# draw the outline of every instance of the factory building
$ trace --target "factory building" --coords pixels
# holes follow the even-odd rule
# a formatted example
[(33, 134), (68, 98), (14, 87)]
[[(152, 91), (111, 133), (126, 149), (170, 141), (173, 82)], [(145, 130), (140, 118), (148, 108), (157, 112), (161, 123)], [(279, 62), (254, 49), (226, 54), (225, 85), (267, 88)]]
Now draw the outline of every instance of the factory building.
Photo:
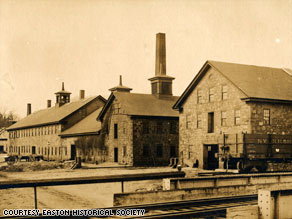
[[(222, 146), (229, 144), (235, 155), (239, 151), (243, 141), (243, 134), (277, 134), (283, 136), (288, 136), (292, 134), (292, 77), (288, 70), (284, 69), (237, 64), (213, 61), (207, 61), (189, 85), (175, 104), (173, 108), (179, 111), (179, 156), (182, 162), (190, 166), (194, 163), (198, 164), (200, 168), (209, 169), (215, 169), (224, 165), (217, 158)], [(277, 154), (282, 152), (278, 149)]]
[(105, 147), (100, 134), (101, 126), (101, 122), (95, 120), (101, 111), (102, 108), (99, 108), (93, 112), (89, 115), (71, 127), (63, 131), (60, 135), (62, 139), (62, 146), (64, 147), (76, 149), (76, 156), (81, 158), (82, 162), (89, 162), (98, 164), (99, 163), (105, 162), (108, 154), (107, 152), (107, 148)]
[(27, 116), (11, 126), (7, 130), (9, 133), (9, 144), (8, 153), (11, 155), (17, 155), (18, 157), (29, 156), (40, 156), (47, 160), (66, 160), (75, 159), (76, 155), (76, 148), (74, 144), (70, 145), (64, 144), (63, 140), (60, 136), (64, 132), (69, 129), (104, 105), (105, 100), (102, 96), (98, 96), (87, 98), (85, 98), (84, 90), (80, 90), (80, 96), (79, 100), (71, 102), (70, 97), (71, 93), (64, 89), (64, 84), (63, 82), (61, 91), (55, 93), (56, 97), (56, 101), (55, 106), (51, 107), (51, 101), (47, 100), (47, 108), (42, 110), (32, 113), (31, 108), (31, 104), (27, 104)]
[(146, 94), (131, 93), (132, 88), (127, 87), (122, 85), (122, 80), (120, 77), (120, 82), (118, 86), (110, 89), (111, 94), (103, 108), (97, 119), (102, 123), (101, 134), (103, 141), (108, 149), (108, 161), (131, 166), (160, 166), (169, 164), (171, 158), (178, 157), (178, 122), (179, 116), (178, 112), (172, 109), (173, 104), (177, 101), (178, 97), (172, 95), (172, 85), (173, 77), (166, 75), (166, 59), (165, 34), (159, 32), (156, 36), (156, 64), (154, 77), (150, 78), (152, 94)]

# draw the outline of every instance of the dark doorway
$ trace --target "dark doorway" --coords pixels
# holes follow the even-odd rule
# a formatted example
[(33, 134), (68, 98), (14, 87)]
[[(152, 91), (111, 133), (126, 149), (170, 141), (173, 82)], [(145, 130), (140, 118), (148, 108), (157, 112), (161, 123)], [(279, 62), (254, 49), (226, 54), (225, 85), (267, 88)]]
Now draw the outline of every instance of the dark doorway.
[(0, 148), (0, 153), (4, 153), (4, 146), (1, 145)]
[(36, 147), (34, 146), (32, 146), (32, 154), (36, 154)]
[(71, 158), (69, 159), (74, 160), (76, 159), (76, 146), (75, 145), (71, 145)]
[(114, 162), (118, 162), (118, 148), (114, 148)]
[(177, 155), (176, 146), (172, 145), (170, 147), (170, 157), (177, 157)]
[(216, 155), (218, 152), (218, 145), (204, 145), (204, 169), (213, 170), (218, 168), (219, 167), (219, 163), (217, 157), (216, 159)]

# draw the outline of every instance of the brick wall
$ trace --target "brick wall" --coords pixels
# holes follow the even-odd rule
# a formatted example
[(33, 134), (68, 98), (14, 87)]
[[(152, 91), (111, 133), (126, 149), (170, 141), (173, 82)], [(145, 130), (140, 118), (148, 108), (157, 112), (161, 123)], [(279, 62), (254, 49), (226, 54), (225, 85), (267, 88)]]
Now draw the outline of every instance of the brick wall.
[[(251, 128), (250, 121), (250, 114), (251, 116), (250, 106), (239, 99), (246, 96), (220, 73), (214, 68), (210, 68), (206, 74), (188, 97), (183, 106), (183, 110), (180, 114), (179, 135), (179, 143), (180, 159), (188, 159), (193, 161), (197, 159), (199, 162), (199, 167), (202, 168), (207, 165), (204, 161), (203, 157), (207, 155), (203, 145), (212, 144), (219, 144), (222, 140), (222, 134), (227, 133), (231, 134), (235, 133), (250, 132)], [(214, 112), (214, 133), (208, 133), (208, 112)], [(238, 125), (235, 125), (235, 110), (240, 110), (240, 120)], [(227, 96), (225, 100), (222, 100), (222, 85), (227, 86)], [(226, 112), (226, 124), (222, 126), (221, 123), (221, 115), (222, 111)], [(209, 96), (210, 88), (212, 88), (214, 93), (213, 102), (209, 102)], [(198, 115), (201, 115), (201, 127), (197, 128), (197, 123)], [(198, 103), (198, 88), (201, 92), (201, 103)]]

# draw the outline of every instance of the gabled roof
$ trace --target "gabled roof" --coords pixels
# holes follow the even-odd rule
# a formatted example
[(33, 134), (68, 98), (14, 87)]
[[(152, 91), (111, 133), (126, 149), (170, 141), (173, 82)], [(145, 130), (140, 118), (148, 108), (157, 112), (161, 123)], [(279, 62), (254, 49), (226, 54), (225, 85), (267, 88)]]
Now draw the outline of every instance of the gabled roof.
[(68, 103), (65, 104), (59, 107), (56, 106), (38, 111), (31, 114), (14, 124), (8, 128), (6, 129), (9, 130), (30, 127), (38, 126), (48, 124), (60, 123), (59, 122), (79, 109), (92, 101), (98, 98), (102, 101), (105, 102), (105, 100), (102, 96), (98, 95), (100, 96), (96, 96)]
[(261, 100), (270, 101), (274, 100), (278, 102), (292, 102), (292, 77), (283, 69), (249, 65), (222, 62), (214, 61), (207, 61), (189, 85), (175, 104), (172, 108), (178, 109), (182, 106), (185, 101), (190, 94), (195, 88), (199, 82), (204, 76), (210, 67), (212, 67), (222, 74), (226, 78), (247, 96), (244, 99), (248, 100), (261, 101)]
[(98, 133), (101, 129), (101, 123), (100, 121), (96, 121), (97, 116), (99, 115), (102, 109), (103, 108), (99, 108), (77, 123), (68, 129), (64, 131), (60, 134), (60, 136), (65, 137), (76, 136), (92, 134), (98, 134)]
[(106, 112), (115, 98), (120, 102), (120, 106), (124, 113), (128, 115), (135, 116), (149, 116), (170, 117), (179, 117), (178, 112), (172, 109), (173, 104), (177, 101), (178, 97), (176, 96), (167, 96), (159, 98), (154, 95), (150, 94), (127, 93), (125, 92), (112, 92), (108, 100), (97, 119), (102, 121), (103, 118)]

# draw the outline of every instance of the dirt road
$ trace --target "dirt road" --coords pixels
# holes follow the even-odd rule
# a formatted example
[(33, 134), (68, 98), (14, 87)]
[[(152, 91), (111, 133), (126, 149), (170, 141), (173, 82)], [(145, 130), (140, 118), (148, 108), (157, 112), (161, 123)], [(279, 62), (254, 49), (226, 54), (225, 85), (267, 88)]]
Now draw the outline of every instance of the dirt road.
[[(49, 187), (37, 187), (38, 209), (79, 209), (102, 208), (113, 206), (113, 193), (121, 193), (121, 184), (118, 182), (116, 183), (91, 184), (81, 185), (59, 186)], [(154, 168), (144, 169), (140, 168), (136, 169), (134, 168), (130, 169), (108, 168), (102, 168), (100, 169), (81, 169), (72, 171), (72, 170), (61, 169), (53, 170), (28, 172), (12, 173), (6, 173), (0, 172), (0, 181), (26, 179), (34, 179), (67, 178), (91, 176), (126, 174), (160, 172), (173, 171), (173, 169), (167, 168)], [(4, 209), (34, 209), (34, 197), (33, 188), (21, 188), (19, 189), (12, 189), (0, 190), (0, 214), (2, 215)], [(146, 180), (148, 181), (128, 182), (125, 183), (125, 192), (132, 192), (138, 190), (150, 190), (159, 188), (162, 184), (162, 180)]]

